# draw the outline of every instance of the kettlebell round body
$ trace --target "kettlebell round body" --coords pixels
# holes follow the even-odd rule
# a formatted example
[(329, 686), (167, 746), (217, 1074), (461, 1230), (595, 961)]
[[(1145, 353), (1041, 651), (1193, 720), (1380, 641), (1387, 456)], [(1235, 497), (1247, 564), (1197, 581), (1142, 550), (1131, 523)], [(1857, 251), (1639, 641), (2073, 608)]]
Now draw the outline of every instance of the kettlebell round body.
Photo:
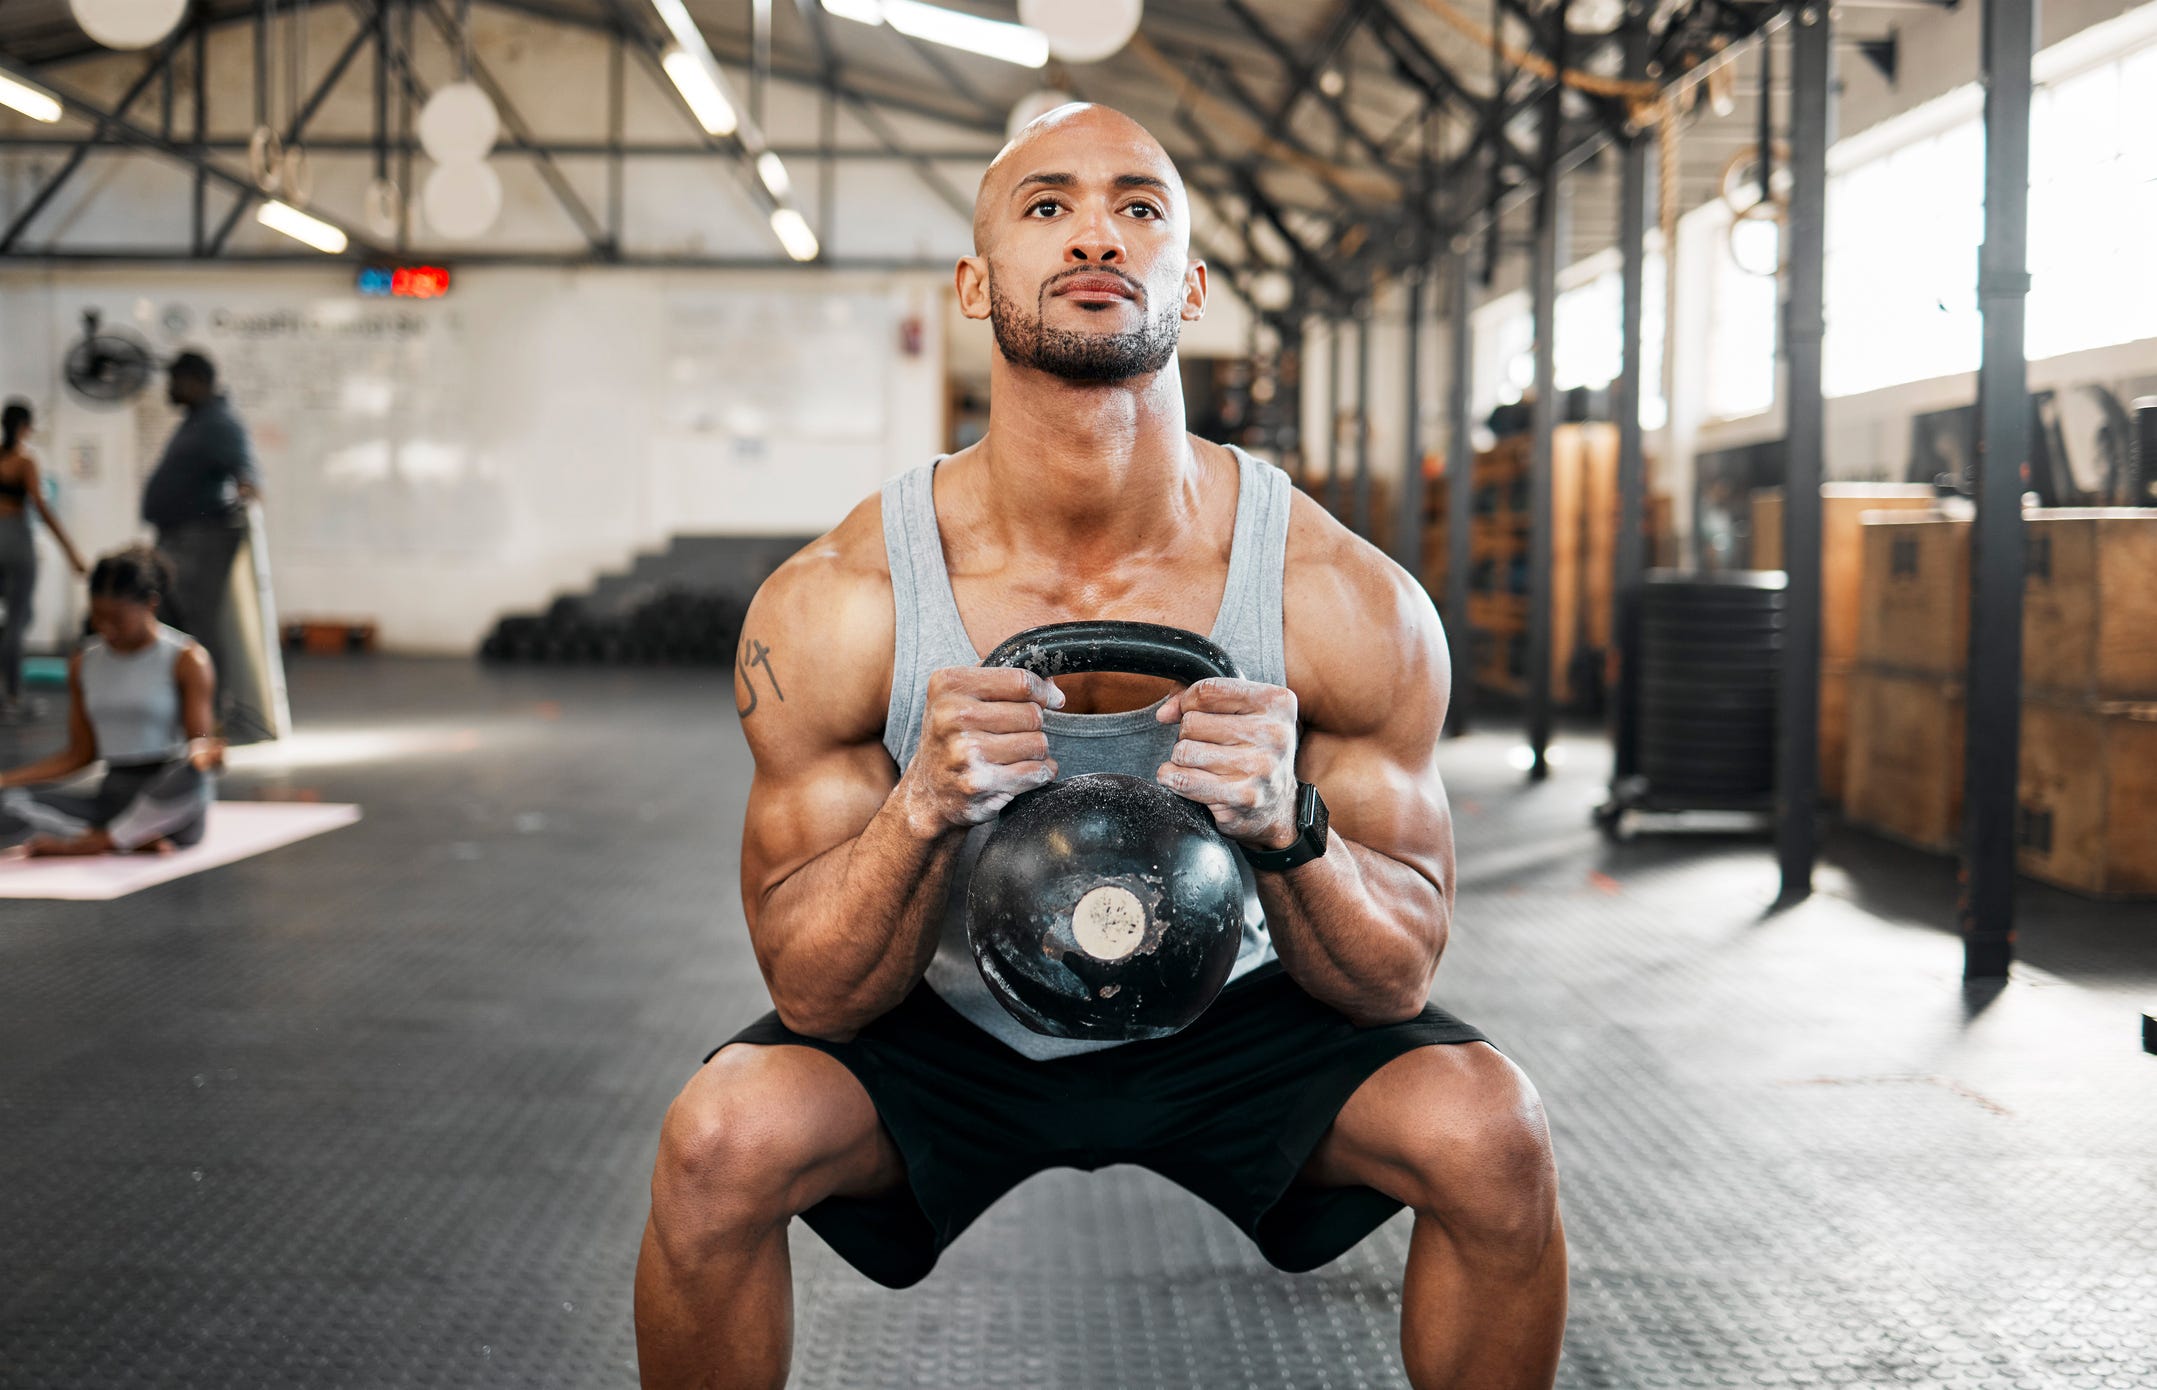
[(1224, 986), (1241, 947), (1245, 890), (1234, 852), (1204, 809), (1148, 781), (1104, 772), (1074, 777), (1025, 794), (1011, 802), (977, 860), (967, 887), (968, 941), (986, 984), (1008, 1011), (1034, 1031), (1063, 1038), (1127, 1041), (1168, 1036), (1195, 1020)]

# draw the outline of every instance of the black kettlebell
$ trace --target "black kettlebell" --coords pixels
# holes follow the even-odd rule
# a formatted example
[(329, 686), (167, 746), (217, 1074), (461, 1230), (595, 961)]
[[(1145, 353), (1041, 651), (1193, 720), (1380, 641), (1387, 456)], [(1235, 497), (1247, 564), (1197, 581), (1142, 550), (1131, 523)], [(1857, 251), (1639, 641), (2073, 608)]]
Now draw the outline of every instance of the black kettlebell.
[[(989, 990), (1016, 1019), (1038, 1033), (1074, 1040), (1130, 1041), (1169, 1036), (1196, 1020), (1224, 986), (1240, 949), (1246, 893), (1236, 850), (1218, 831), (1208, 810), (1146, 778), (1099, 772), (1075, 776), (1020, 795), (1007, 805), (979, 855), (967, 884), (966, 923), (969, 945)], [(1184, 630), (1151, 624), (1087, 621), (1037, 627), (1008, 639), (985, 659), (984, 667), (1021, 667), (1045, 678), (1085, 672), (1120, 672), (1163, 677), (1184, 683), (1241, 674), (1227, 653), (1206, 638)]]

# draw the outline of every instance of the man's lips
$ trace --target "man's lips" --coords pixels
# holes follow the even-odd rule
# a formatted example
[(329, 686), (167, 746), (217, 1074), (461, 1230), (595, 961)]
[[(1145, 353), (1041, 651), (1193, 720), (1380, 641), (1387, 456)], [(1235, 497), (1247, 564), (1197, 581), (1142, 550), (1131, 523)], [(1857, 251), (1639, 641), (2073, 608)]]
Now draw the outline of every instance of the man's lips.
[(1081, 275), (1073, 277), (1059, 285), (1053, 292), (1053, 297), (1073, 298), (1085, 302), (1107, 302), (1113, 300), (1135, 300), (1135, 294), (1129, 285), (1118, 277), (1107, 275)]

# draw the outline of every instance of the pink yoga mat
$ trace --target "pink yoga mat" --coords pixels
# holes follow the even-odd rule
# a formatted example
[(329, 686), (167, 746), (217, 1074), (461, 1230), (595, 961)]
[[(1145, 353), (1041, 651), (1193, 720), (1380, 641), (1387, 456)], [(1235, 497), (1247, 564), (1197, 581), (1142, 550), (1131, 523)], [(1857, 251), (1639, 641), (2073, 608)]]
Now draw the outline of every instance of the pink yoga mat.
[(114, 899), (197, 872), (222, 866), (354, 823), (362, 816), (358, 805), (291, 802), (217, 802), (211, 807), (205, 837), (196, 846), (167, 855), (134, 854), (27, 860), (19, 848), (0, 855), (0, 898), (91, 900)]

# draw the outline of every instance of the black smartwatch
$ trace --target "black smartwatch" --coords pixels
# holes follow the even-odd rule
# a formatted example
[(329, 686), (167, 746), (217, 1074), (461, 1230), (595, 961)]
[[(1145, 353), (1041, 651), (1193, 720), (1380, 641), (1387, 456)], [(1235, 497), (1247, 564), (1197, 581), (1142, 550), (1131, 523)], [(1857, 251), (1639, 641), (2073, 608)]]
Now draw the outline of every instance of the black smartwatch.
[(1323, 856), (1327, 848), (1329, 821), (1327, 808), (1316, 786), (1306, 781), (1297, 784), (1297, 838), (1289, 847), (1279, 850), (1260, 849), (1245, 845), (1239, 846), (1243, 856), (1254, 870), (1280, 871), (1294, 868)]

